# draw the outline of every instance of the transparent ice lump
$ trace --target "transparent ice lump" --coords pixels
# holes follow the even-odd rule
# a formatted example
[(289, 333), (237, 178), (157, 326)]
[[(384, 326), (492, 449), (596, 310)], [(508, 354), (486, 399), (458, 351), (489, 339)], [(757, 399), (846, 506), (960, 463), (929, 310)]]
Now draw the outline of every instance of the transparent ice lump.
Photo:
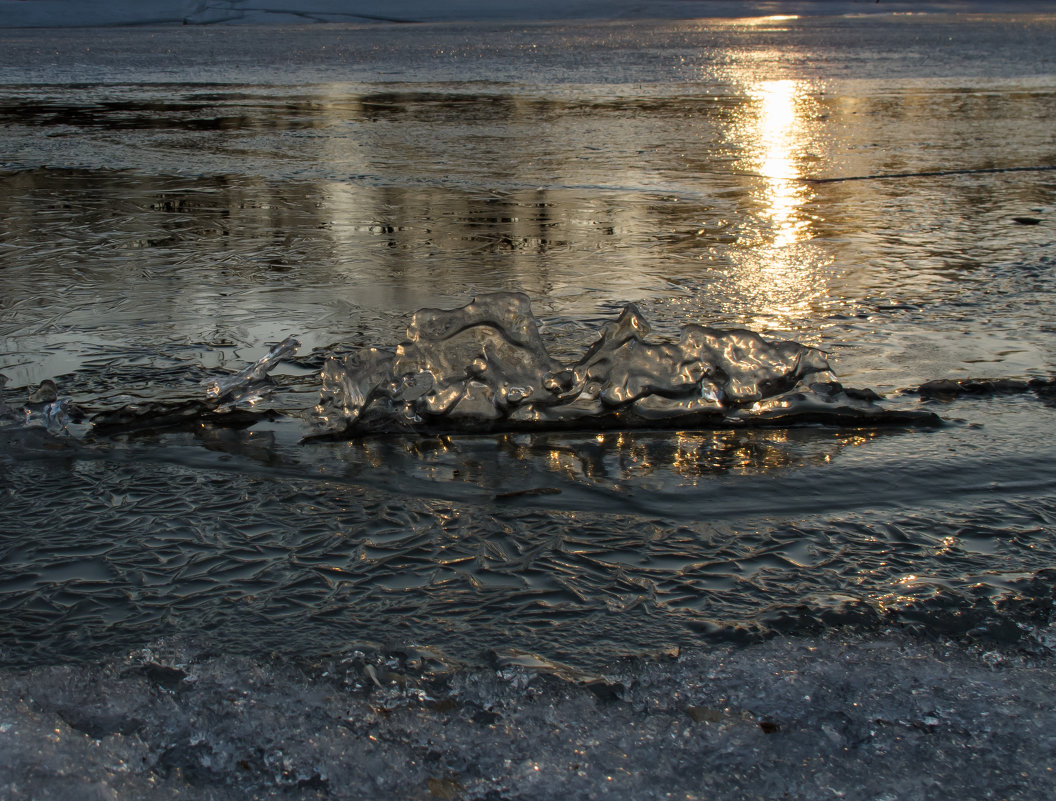
[(263, 399), (266, 395), (268, 388), (266, 382), (268, 375), (283, 359), (294, 356), (301, 344), (292, 336), (286, 338), (276, 345), (258, 360), (232, 375), (206, 380), (202, 382), (206, 389), (206, 395), (210, 402), (220, 407), (232, 408), (238, 405), (251, 406)]
[(423, 309), (414, 314), (403, 341), (394, 349), (367, 348), (325, 361), (316, 422), (324, 436), (353, 436), (363, 433), (448, 429), (468, 431), (525, 430), (564, 428), (614, 428), (780, 424), (788, 420), (833, 422), (894, 417), (903, 422), (928, 422), (878, 408), (875, 393), (842, 388), (821, 350), (790, 341), (768, 341), (750, 330), (723, 330), (687, 323), (675, 341), (651, 341), (647, 322), (635, 305), (628, 304), (616, 320), (603, 325), (596, 340), (576, 363), (566, 365), (549, 356), (526, 294), (507, 292), (481, 296), (455, 310)]
[[(312, 417), (318, 437), (343, 438), (375, 433), (536, 431), (568, 429), (705, 428), (813, 423), (840, 425), (938, 425), (942, 421), (931, 412), (882, 409), (874, 392), (845, 388), (836, 381), (823, 351), (792, 341), (770, 341), (747, 329), (722, 330), (693, 323), (683, 326), (675, 340), (651, 340), (647, 321), (632, 303), (599, 330), (596, 339), (575, 363), (561, 363), (547, 352), (527, 294), (504, 292), (484, 295), (455, 310), (421, 309), (413, 315), (404, 340), (392, 349), (371, 347), (326, 359), (321, 374), (321, 395)], [(98, 432), (181, 425), (206, 419), (221, 423), (234, 411), (259, 414), (258, 405), (272, 390), (269, 372), (300, 349), (298, 340), (289, 336), (239, 372), (203, 381), (205, 398), (174, 404), (146, 404), (96, 414), (91, 423)], [(60, 398), (54, 381), (44, 381), (18, 409), (7, 405), (1, 392), (6, 381), (0, 375), (0, 427), (39, 428), (53, 434), (67, 433), (71, 415), (83, 415), (68, 398)]]
[(68, 433), (68, 427), (74, 412), (74, 405), (69, 397), (59, 397), (57, 386), (53, 380), (47, 379), (29, 394), (20, 407), (14, 408), (7, 405), (4, 400), (3, 391), (8, 381), (6, 376), (0, 375), (0, 428), (42, 429), (51, 434), (59, 434)]

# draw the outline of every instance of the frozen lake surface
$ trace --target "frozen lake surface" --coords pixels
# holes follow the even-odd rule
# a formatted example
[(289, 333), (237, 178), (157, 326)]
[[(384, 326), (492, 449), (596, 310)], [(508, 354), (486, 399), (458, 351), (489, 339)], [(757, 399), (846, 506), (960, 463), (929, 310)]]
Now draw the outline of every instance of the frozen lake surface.
[[(1053, 293), (1056, 264), (1055, 15), (883, 15), (791, 18), (523, 23), (480, 22), (6, 30), (0, 35), (0, 403), (12, 410), (0, 432), (0, 786), (7, 797), (245, 797), (557, 798), (570, 780), (584, 795), (688, 794), (927, 797), (925, 778), (893, 781), (926, 760), (948, 791), (970, 771), (996, 796), (1030, 798), (1049, 794), (1051, 639), (1056, 492)], [(573, 364), (630, 302), (652, 326), (647, 342), (671, 341), (691, 322), (819, 348), (844, 386), (875, 390), (885, 411), (938, 414), (945, 425), (647, 428), (384, 435), (308, 443), (327, 357), (396, 346), (419, 308), (453, 309), (494, 291), (526, 293), (548, 356)], [(291, 335), (301, 346), (276, 364), (245, 428), (212, 418), (122, 433), (90, 424), (124, 407), (184, 408)], [(43, 418), (47, 379), (86, 416), (58, 434), (18, 423), (28, 402), (33, 423)]]

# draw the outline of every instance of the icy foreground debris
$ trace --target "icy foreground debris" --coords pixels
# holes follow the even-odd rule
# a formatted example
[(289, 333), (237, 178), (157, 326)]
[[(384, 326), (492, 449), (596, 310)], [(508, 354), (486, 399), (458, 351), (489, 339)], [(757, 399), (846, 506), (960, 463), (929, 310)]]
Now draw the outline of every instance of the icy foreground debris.
[(273, 388), (268, 375), (281, 361), (293, 356), (301, 345), (294, 337), (287, 337), (272, 348), (263, 357), (234, 374), (205, 380), (201, 384), (205, 389), (206, 400), (193, 399), (175, 403), (157, 402), (129, 405), (95, 415), (92, 419), (93, 429), (98, 433), (111, 434), (140, 429), (154, 429), (175, 428), (203, 423), (241, 427), (251, 425), (261, 417), (267, 416), (271, 412), (257, 410), (258, 405), (269, 396)]
[(342, 358), (330, 357), (324, 365), (317, 421), (325, 436), (353, 436), (364, 433), (421, 430), (497, 431), (573, 428), (706, 427), (753, 424), (784, 425), (798, 422), (933, 424), (939, 419), (928, 413), (881, 410), (873, 393), (848, 389), (833, 381), (829, 365), (821, 351), (792, 341), (768, 341), (748, 330), (720, 330), (696, 324), (684, 325), (677, 341), (650, 341), (648, 323), (633, 304), (626, 305), (618, 319), (602, 327), (597, 340), (576, 363), (567, 366), (549, 356), (526, 294), (495, 293), (482, 296), (456, 310), (423, 309), (414, 314), (404, 341), (393, 350), (363, 349)]
[[(368, 654), (303, 664), (167, 647), (163, 644), (102, 663), (0, 671), (0, 797), (7, 799), (387, 799), (523, 799), (557, 801), (573, 798), (911, 798), (956, 797), (1052, 798), (1056, 785), (1050, 771), (1056, 713), (1050, 700), (1056, 669), (1051, 654), (1032, 657), (921, 641), (892, 633), (872, 637), (782, 638), (743, 648), (688, 649), (675, 658), (614, 664), (602, 684), (587, 685), (527, 667), (461, 668), (439, 675), (409, 668), (406, 659), (391, 670)], [(375, 664), (376, 683), (365, 674)]]

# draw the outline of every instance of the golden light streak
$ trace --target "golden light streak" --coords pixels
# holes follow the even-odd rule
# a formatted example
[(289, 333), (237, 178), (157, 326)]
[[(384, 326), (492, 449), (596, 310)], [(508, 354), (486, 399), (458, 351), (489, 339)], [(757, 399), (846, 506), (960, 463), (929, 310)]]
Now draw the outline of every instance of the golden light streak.
[(774, 227), (773, 248), (785, 247), (805, 238), (807, 222), (798, 214), (806, 196), (806, 186), (797, 180), (800, 176), (795, 157), (799, 135), (797, 123), (797, 83), (791, 79), (762, 82), (752, 93), (759, 105), (757, 132), (760, 153), (758, 170), (766, 182), (764, 198), (766, 203), (765, 216)]
[(754, 237), (745, 241), (746, 247), (730, 254), (738, 269), (734, 276), (751, 308), (745, 320), (747, 327), (765, 331), (786, 331), (795, 329), (799, 320), (809, 316), (812, 305), (825, 291), (818, 251), (810, 246), (812, 218), (805, 207), (813, 195), (810, 186), (801, 180), (803, 154), (810, 149), (812, 111), (816, 103), (807, 84), (791, 79), (758, 80), (747, 78), (746, 94), (748, 101), (738, 130), (743, 156), (740, 167), (747, 173), (757, 177), (750, 196), (751, 210), (755, 219)]

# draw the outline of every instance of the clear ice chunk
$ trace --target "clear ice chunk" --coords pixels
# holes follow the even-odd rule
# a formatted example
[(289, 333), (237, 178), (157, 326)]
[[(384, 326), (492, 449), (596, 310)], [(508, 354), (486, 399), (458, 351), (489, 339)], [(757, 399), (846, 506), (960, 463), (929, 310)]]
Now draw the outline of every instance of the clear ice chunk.
[(936, 424), (939, 420), (929, 413), (887, 412), (865, 392), (842, 389), (821, 350), (790, 341), (770, 341), (749, 330), (723, 330), (687, 323), (676, 341), (649, 340), (649, 324), (636, 306), (628, 304), (616, 320), (603, 326), (596, 340), (575, 364), (562, 364), (548, 354), (526, 294), (506, 292), (483, 295), (454, 310), (422, 309), (415, 314), (402, 341), (392, 350), (372, 348), (328, 360), (322, 372), (323, 388), (315, 419), (327, 436), (355, 436), (362, 433), (415, 430), (497, 431), (581, 427), (611, 428), (738, 425), (773, 425), (810, 421)]
[(2, 391), (8, 379), (0, 374), (0, 427), (28, 429), (42, 429), (53, 435), (68, 434), (68, 426), (75, 415), (79, 413), (70, 398), (60, 398), (56, 383), (50, 379), (45, 380), (27, 395), (25, 402), (17, 409), (9, 407), (3, 400)]
[(204, 381), (207, 398), (231, 405), (239, 403), (246, 403), (251, 405), (263, 397), (260, 385), (281, 360), (295, 354), (301, 345), (294, 337), (287, 337), (257, 361), (230, 376)]
[(126, 405), (119, 408), (105, 410), (93, 416), (91, 420), (93, 431), (104, 434), (127, 433), (136, 430), (153, 430), (185, 427), (205, 423), (220, 425), (249, 425), (273, 413), (256, 406), (271, 390), (268, 374), (284, 359), (296, 353), (301, 343), (292, 337), (287, 337), (261, 358), (234, 374), (200, 382), (206, 389), (207, 399), (181, 399), (177, 401), (160, 400)]

